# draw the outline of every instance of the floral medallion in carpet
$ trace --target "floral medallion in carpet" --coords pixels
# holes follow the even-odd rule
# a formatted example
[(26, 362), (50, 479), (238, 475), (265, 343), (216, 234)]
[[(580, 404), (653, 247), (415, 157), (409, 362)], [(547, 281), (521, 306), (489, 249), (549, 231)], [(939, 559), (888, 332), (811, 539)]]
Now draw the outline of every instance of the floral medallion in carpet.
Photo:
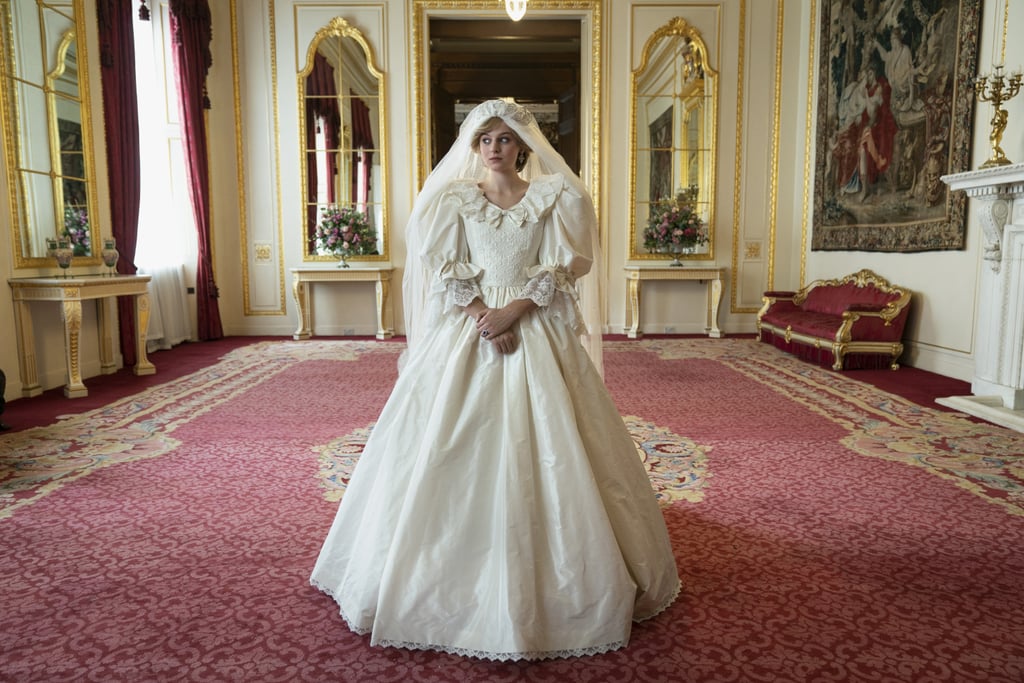
[[(911, 466), (965, 489), (1015, 515), (1024, 515), (1024, 435), (1007, 429), (976, 421), (963, 414), (925, 407), (879, 390), (871, 385), (858, 381), (856, 372), (840, 373), (818, 367), (786, 354), (778, 353), (767, 344), (738, 340), (723, 344), (707, 344), (699, 340), (642, 340), (641, 345), (666, 360), (708, 359), (723, 364), (779, 394), (781, 399), (796, 402), (845, 430), (839, 442), (854, 452)], [(609, 350), (628, 349), (629, 343), (608, 344)]]
[[(750, 340), (668, 340), (606, 343), (611, 360), (619, 353), (643, 350), (669, 361), (712, 360), (740, 373), (844, 428), (841, 443), (855, 452), (916, 467), (993, 502), (1012, 514), (1024, 516), (1024, 447), (1019, 434), (954, 413), (923, 407), (856, 380), (856, 373), (837, 373), (817, 367)], [(203, 370), (43, 428), (25, 430), (6, 437), (0, 459), (0, 519), (68, 483), (103, 468), (169, 453), (178, 445), (172, 433), (181, 424), (228, 401), (257, 383), (267, 382), (296, 363), (317, 361), (354, 362), (371, 353), (397, 357), (401, 345), (358, 341), (264, 342), (237, 349)], [(700, 502), (708, 485), (710, 447), (645, 417), (630, 415), (624, 417), (662, 506), (678, 500)], [(325, 499), (339, 500), (373, 422), (316, 447)], [(687, 399), (675, 399), (681, 409)]]
[(857, 372), (839, 373), (813, 366), (749, 338), (614, 341), (605, 345), (606, 382), (659, 496), (683, 586), (679, 599), (658, 617), (635, 624), (627, 647), (596, 657), (500, 664), (432, 652), (377, 648), (347, 628), (330, 598), (309, 585), (310, 571), (337, 510), (337, 501), (396, 377), (400, 343), (327, 340), (261, 342), (239, 348), (196, 372), (39, 428), (0, 437), (0, 573), (6, 580), (0, 619), (0, 681), (528, 681), (536, 683), (690, 681), (1019, 683), (1024, 677), (1024, 499), (1024, 434), (908, 401), (858, 380)]
[(12, 514), (19, 508), (32, 504), (69, 483), (102, 469), (124, 463), (153, 458), (172, 452), (181, 443), (171, 436), (182, 425), (229, 402), (256, 385), (274, 381), (278, 375), (297, 363), (320, 361), (356, 362), (366, 354), (396, 355), (402, 350), (393, 344), (383, 345), (360, 341), (339, 343), (282, 341), (258, 343), (231, 351), (217, 362), (200, 371), (111, 403), (99, 409), (66, 417), (51, 425), (19, 431), (5, 436), (0, 453), (0, 520)]
[[(709, 475), (707, 448), (644, 419), (634, 416), (625, 416), (624, 421), (637, 446), (638, 455), (644, 464), (660, 505), (666, 506), (677, 500), (696, 502), (702, 500)], [(372, 429), (371, 425), (356, 430), (325, 445), (314, 448), (319, 455), (320, 469), (319, 473), (326, 501), (340, 501), (355, 466)]]

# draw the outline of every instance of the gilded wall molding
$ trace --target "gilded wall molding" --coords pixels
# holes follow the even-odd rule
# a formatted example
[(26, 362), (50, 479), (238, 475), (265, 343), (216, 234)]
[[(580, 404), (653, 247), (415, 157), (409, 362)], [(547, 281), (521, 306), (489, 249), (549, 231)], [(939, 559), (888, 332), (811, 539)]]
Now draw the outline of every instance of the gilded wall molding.
[[(801, 216), (801, 234), (800, 273), (798, 285), (802, 286), (806, 279), (806, 274), (808, 246), (808, 219), (810, 212), (811, 195), (813, 182), (811, 154), (813, 136), (812, 127), (808, 124), (805, 128), (804, 155), (804, 181), (803, 202)], [(806, 121), (813, 121), (814, 109), (814, 89), (815, 75), (813, 65), (815, 60), (816, 40), (818, 33), (818, 21), (817, 0), (811, 0), (810, 6), (811, 20), (811, 27), (809, 37), (808, 56), (806, 110)], [(770, 288), (774, 288), (774, 280)]]
[(746, 0), (740, 0), (740, 13), (737, 46), (737, 75), (735, 137), (735, 155), (733, 205), (733, 232), (731, 246), (730, 293), (730, 313), (737, 313), (737, 299), (739, 279), (739, 267), (741, 232), (741, 209), (743, 197), (743, 169), (744, 95), (746, 67), (745, 55), (746, 43), (746, 24), (747, 4)]
[(738, 66), (736, 138), (736, 167), (734, 175), (734, 219), (731, 258), (732, 265), (730, 295), (730, 312), (736, 314), (756, 314), (760, 306), (740, 306), (738, 302), (742, 283), (741, 273), (745, 261), (761, 259), (766, 251), (765, 289), (773, 288), (778, 233), (779, 173), (782, 117), (783, 56), (785, 13), (785, 0), (777, 0), (773, 6), (776, 14), (772, 72), (774, 79), (771, 91), (771, 127), (770, 134), (768, 194), (766, 205), (767, 236), (759, 239), (766, 241), (766, 249), (756, 248), (757, 258), (750, 258), (752, 238), (747, 236), (742, 229), (744, 162), (743, 136), (746, 129), (745, 89), (751, 80), (747, 72), (746, 45), (749, 2), (741, 0), (737, 52)]
[(286, 315), (286, 290), (284, 248), (284, 228), (281, 171), (281, 142), (279, 112), (279, 90), (277, 78), (278, 70), (277, 53), (276, 12), (275, 0), (269, 0), (268, 15), (269, 54), (271, 65), (272, 91), (274, 131), (273, 137), (275, 149), (275, 189), (277, 213), (277, 226), (276, 247), (278, 258), (278, 278), (280, 302), (279, 315)]
[[(243, 311), (245, 316), (286, 316), (285, 275), (281, 187), (280, 164), (274, 163), (274, 187), (277, 214), (275, 243), (251, 243), (248, 227), (248, 217), (246, 189), (246, 170), (247, 166), (243, 136), (244, 128), (241, 97), (238, 28), (238, 0), (230, 0), (234, 110), (240, 241), (242, 248), (239, 254), (241, 268)], [(255, 262), (263, 264), (272, 264), (274, 250), (277, 254), (276, 264), (279, 308), (275, 309), (253, 309), (251, 301), (250, 252)], [(269, 46), (271, 92), (272, 102), (278, 102), (276, 19), (275, 0), (268, 0), (267, 15), (267, 38)], [(280, 160), (280, 130), (278, 109), (275, 105), (272, 109), (274, 150), (275, 160)]]
[[(783, 70), (782, 72), (783, 58), (782, 49), (784, 32), (785, 0), (778, 0), (776, 24), (775, 74), (771, 152), (771, 180), (769, 204), (769, 235), (768, 239), (770, 247), (766, 278), (767, 289), (774, 289), (774, 248), (777, 238), (778, 192), (779, 174), (779, 156), (781, 128), (781, 110)], [(748, 308), (741, 312), (751, 312)]]

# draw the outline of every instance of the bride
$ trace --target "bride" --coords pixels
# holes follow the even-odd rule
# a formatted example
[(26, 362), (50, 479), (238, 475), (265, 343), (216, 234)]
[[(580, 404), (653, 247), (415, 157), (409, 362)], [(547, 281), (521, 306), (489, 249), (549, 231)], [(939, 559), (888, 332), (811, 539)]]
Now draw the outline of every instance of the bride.
[(528, 660), (596, 654), (626, 646), (632, 623), (659, 614), (676, 599), (680, 584), (665, 524), (636, 448), (603, 382), (601, 368), (599, 275), (583, 278), (599, 260), (595, 212), (586, 188), (547, 141), (529, 110), (513, 102), (493, 99), (477, 106), (467, 117), (451, 150), (432, 172), (417, 199), (407, 229), (408, 262), (404, 282), (408, 344), (397, 381), (360, 458), (314, 568), (310, 583), (334, 598), (347, 625), (376, 645), (441, 651), (495, 660)]

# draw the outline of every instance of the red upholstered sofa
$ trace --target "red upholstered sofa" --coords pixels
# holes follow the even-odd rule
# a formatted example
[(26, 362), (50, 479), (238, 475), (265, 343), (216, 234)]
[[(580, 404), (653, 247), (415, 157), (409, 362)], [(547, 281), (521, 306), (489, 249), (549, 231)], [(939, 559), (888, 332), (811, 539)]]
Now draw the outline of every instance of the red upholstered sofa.
[(763, 296), (763, 305), (757, 316), (758, 339), (799, 357), (837, 370), (861, 368), (898, 368), (898, 360), (903, 351), (902, 337), (910, 306), (911, 294), (908, 290), (891, 284), (871, 271), (865, 269), (837, 280), (817, 280), (797, 291), (766, 291)]

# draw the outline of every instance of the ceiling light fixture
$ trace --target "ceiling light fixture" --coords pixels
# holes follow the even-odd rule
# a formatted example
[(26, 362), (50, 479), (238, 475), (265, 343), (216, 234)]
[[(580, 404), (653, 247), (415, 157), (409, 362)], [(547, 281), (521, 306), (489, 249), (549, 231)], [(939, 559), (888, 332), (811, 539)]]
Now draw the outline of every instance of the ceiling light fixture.
[(525, 15), (528, 3), (529, 0), (505, 0), (505, 9), (507, 14), (512, 21), (520, 21)]

